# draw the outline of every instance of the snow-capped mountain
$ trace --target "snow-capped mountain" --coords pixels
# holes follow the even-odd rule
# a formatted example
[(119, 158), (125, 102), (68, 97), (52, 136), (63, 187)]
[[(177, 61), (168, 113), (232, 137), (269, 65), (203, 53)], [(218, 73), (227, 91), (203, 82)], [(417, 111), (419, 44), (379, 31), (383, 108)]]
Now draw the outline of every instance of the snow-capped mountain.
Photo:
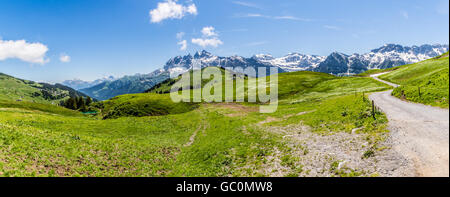
[[(108, 99), (118, 95), (125, 94), (142, 92), (171, 77), (175, 77), (192, 69), (198, 69), (211, 66), (227, 68), (234, 68), (238, 67), (245, 68), (250, 67), (254, 68), (263, 67), (278, 67), (278, 72), (308, 71), (323, 72), (338, 75), (348, 75), (357, 74), (370, 69), (381, 68), (386, 68), (419, 62), (442, 54), (449, 50), (449, 45), (427, 45), (407, 47), (394, 44), (387, 44), (362, 55), (358, 54), (348, 55), (337, 52), (332, 53), (328, 56), (307, 55), (296, 53), (291, 53), (283, 57), (277, 58), (267, 54), (261, 54), (248, 58), (239, 56), (223, 57), (213, 55), (206, 51), (197, 52), (193, 55), (178, 56), (170, 59), (163, 67), (149, 74), (140, 74), (132, 76), (128, 76), (118, 79), (101, 82), (89, 88), (82, 89), (78, 84), (84, 84), (79, 81), (67, 81), (63, 84), (74, 87), (94, 98), (101, 100)], [(269, 72), (271, 69), (265, 69)]]
[(382, 69), (414, 63), (435, 57), (449, 51), (449, 46), (437, 44), (433, 45), (427, 45), (407, 47), (395, 44), (387, 44), (382, 47), (375, 49), (368, 53), (360, 55), (360, 54), (347, 55), (336, 52), (327, 57), (325, 61), (321, 62), (316, 68), (312, 69), (312, 71), (329, 73), (337, 75), (348, 75), (357, 74), (372, 69)]
[[(191, 54), (184, 56), (178, 56), (173, 58), (168, 61), (164, 67), (164, 70), (169, 72), (173, 76), (186, 72), (191, 69), (198, 69), (208, 67), (214, 67), (233, 68), (240, 67), (244, 69), (248, 67), (258, 68), (259, 67), (266, 67), (268, 72), (271, 70), (267, 69), (272, 66), (271, 64), (261, 61), (256, 58), (247, 58), (239, 56), (223, 57), (215, 56), (210, 53), (205, 51), (195, 53), (193, 56)], [(285, 72), (280, 66), (279, 72)]]
[(296, 53), (292, 53), (280, 58), (274, 58), (272, 55), (264, 54), (255, 55), (253, 58), (265, 63), (267, 63), (271, 65), (279, 67), (284, 70), (289, 72), (298, 71), (309, 70), (313, 68), (315, 68), (322, 62), (327, 58), (324, 56), (311, 55), (307, 55)]
[(76, 90), (78, 90), (87, 88), (92, 87), (96, 85), (100, 84), (107, 81), (112, 81), (116, 80), (116, 78), (112, 76), (108, 76), (110, 77), (104, 77), (100, 79), (98, 79), (94, 81), (84, 81), (79, 79), (69, 80), (63, 81), (62, 84), (72, 88)]
[[(362, 58), (368, 65), (368, 69), (373, 69), (377, 68), (380, 69), (407, 64), (414, 63), (428, 59), (443, 54), (449, 50), (449, 45), (441, 45), (437, 44), (433, 45), (424, 45), (420, 46), (404, 47), (400, 45), (392, 44), (387, 44), (382, 47), (373, 50), (369, 53), (364, 54)], [(391, 61), (394, 64), (390, 64)]]
[(329, 73), (339, 75), (348, 75), (357, 74), (372, 69), (382, 69), (419, 62), (443, 54), (449, 50), (449, 45), (439, 45), (441, 44), (406, 47), (396, 44), (387, 44), (379, 48), (372, 50), (371, 52), (360, 55), (360, 54), (347, 55), (339, 52), (335, 52), (326, 57), (325, 56), (307, 55), (296, 53), (291, 53), (286, 56), (278, 58), (274, 58), (273, 56), (266, 54), (255, 55), (253, 58), (258, 60), (261, 62), (275, 66), (289, 72), (296, 71), (312, 71)]

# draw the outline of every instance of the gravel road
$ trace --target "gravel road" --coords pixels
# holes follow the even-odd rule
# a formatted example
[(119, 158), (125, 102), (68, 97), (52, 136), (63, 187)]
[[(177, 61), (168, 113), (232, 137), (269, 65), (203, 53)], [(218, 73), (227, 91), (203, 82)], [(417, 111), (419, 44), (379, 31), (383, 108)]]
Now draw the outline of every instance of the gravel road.
[[(415, 172), (413, 173), (415, 176), (428, 177), (449, 177), (449, 110), (404, 101), (395, 97), (391, 96), (392, 90), (370, 94), (369, 98), (374, 101), (376, 106), (382, 110), (387, 116), (389, 120), (389, 129), (391, 132), (391, 140), (393, 144), (393, 149), (408, 159), (414, 166)], [(384, 81), (377, 77), (386, 73), (382, 73), (370, 76), (373, 78), (394, 87), (398, 87), (398, 85)]]

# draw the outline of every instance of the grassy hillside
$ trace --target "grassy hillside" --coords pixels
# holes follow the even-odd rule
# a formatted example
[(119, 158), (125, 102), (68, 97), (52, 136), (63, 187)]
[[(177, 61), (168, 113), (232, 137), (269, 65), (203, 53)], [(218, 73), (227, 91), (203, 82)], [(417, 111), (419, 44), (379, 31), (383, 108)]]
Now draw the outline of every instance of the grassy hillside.
[(403, 65), (401, 66), (393, 67), (385, 69), (376, 69), (368, 70), (362, 73), (361, 73), (354, 76), (361, 77), (368, 77), (372, 75), (381, 73), (386, 72), (394, 71), (402, 68), (408, 65)]
[[(369, 78), (340, 78), (325, 74), (308, 72), (280, 74), (280, 104), (277, 112), (272, 114), (260, 114), (258, 104), (229, 104), (223, 103), (194, 105), (189, 103), (172, 104), (167, 94), (156, 94), (152, 93), (120, 96), (98, 104), (104, 116), (114, 118), (104, 120), (72, 114), (70, 110), (48, 105), (39, 105), (22, 102), (12, 102), (0, 103), (0, 176), (308, 176), (311, 168), (308, 163), (312, 157), (316, 158), (315, 146), (310, 147), (295, 138), (287, 139), (286, 136), (307, 133), (318, 138), (346, 133), (357, 135), (364, 145), (354, 145), (358, 152), (356, 158), (364, 162), (372, 162), (371, 158), (384, 148), (380, 145), (386, 132), (386, 117), (378, 112), (372, 117), (370, 104), (361, 92), (377, 91), (387, 89), (387, 86)], [(356, 167), (344, 167), (338, 170), (334, 167), (340, 162), (339, 158), (325, 157), (312, 163), (323, 164), (322, 176), (369, 176), (377, 173), (372, 169), (364, 169)], [(332, 143), (341, 143), (349, 140), (338, 140)], [(130, 115), (147, 117), (121, 117)]]
[[(429, 105), (447, 108), (449, 107), (449, 61), (448, 52), (441, 56), (428, 60), (414, 64), (404, 66), (390, 73), (380, 76), (381, 79), (402, 85), (393, 91), (394, 96), (412, 101)], [(419, 92), (419, 87), (420, 89), (420, 95)]]
[(17, 101), (23, 101), (40, 103), (51, 104), (58, 104), (62, 101), (70, 97), (87, 96), (85, 94), (78, 92), (71, 88), (58, 84), (53, 85), (44, 83), (37, 83), (32, 81), (19, 79), (5, 74), (0, 73), (0, 100)]
[(170, 95), (166, 94), (163, 95), (159, 94), (155, 94), (144, 93), (138, 94), (123, 95), (115, 97), (111, 99), (98, 104), (102, 110), (102, 114), (104, 119), (108, 119), (122, 117), (132, 117), (155, 116), (159, 116), (164, 115), (184, 113), (195, 109), (198, 105), (191, 103), (175, 103), (171, 100)]
[(155, 76), (154, 74), (144, 75), (126, 76), (117, 80), (113, 81), (109, 81), (96, 85), (96, 86), (80, 90), (82, 92), (98, 100), (106, 100), (114, 97), (119, 95), (139, 93), (142, 93), (157, 84), (169, 78), (169, 73), (163, 73)]
[[(151, 88), (145, 91), (145, 93), (150, 93), (165, 94), (170, 93), (172, 86), (181, 79), (181, 75), (175, 78), (169, 78), (157, 84)], [(191, 79), (191, 89), (197, 89), (200, 87), (195, 87), (192, 85), (192, 81), (194, 74), (199, 74), (200, 70), (195, 70), (196, 71), (191, 70), (189, 72)], [(213, 79), (202, 79), (201, 82), (201, 87), (202, 87), (211, 81)], [(225, 69), (218, 67), (210, 67), (219, 69), (222, 75), (226, 74), (225, 73)], [(243, 78), (248, 79), (248, 76), (245, 75), (240, 73), (234, 73)], [(225, 81), (225, 77), (222, 78), (223, 84)], [(202, 68), (201, 70), (202, 72), (207, 68)]]
[[(310, 101), (319, 101), (326, 98), (358, 93), (384, 90), (390, 87), (380, 82), (373, 80), (364, 78), (344, 77), (336, 77), (329, 74), (305, 71), (305, 72), (283, 73), (279, 75), (279, 86), (278, 91), (280, 103), (289, 104)], [(182, 113), (193, 110), (198, 107), (198, 103), (174, 103), (171, 99), (169, 93), (172, 85), (176, 83), (180, 78), (169, 79), (157, 85), (143, 94), (135, 94), (119, 96), (109, 100), (102, 102), (96, 105), (102, 110), (101, 116), (105, 119), (132, 116), (140, 117), (147, 116), (164, 115)], [(201, 86), (196, 88), (191, 85), (192, 90), (189, 97), (192, 99), (193, 94), (202, 91), (203, 86), (212, 80), (210, 79), (204, 79)], [(236, 91), (244, 91), (246, 100), (248, 96), (248, 87), (243, 88), (245, 89), (235, 90), (233, 97), (236, 98)], [(245, 79), (245, 84), (249, 83), (248, 77), (242, 75)], [(223, 77), (223, 85), (226, 81)], [(225, 92), (224, 84), (222, 88)]]
[[(278, 93), (279, 99), (283, 102), (299, 102), (298, 98), (301, 97), (301, 101), (320, 98), (325, 95), (328, 97), (342, 95), (350, 93), (357, 93), (378, 91), (391, 88), (389, 86), (377, 81), (354, 77), (338, 77), (329, 74), (316, 72), (304, 71), (297, 72), (281, 73), (278, 76), (279, 87), (278, 85)], [(149, 93), (166, 94), (170, 92), (171, 86), (181, 79), (179, 78), (169, 79), (146, 91)], [(236, 90), (238, 91), (244, 91), (245, 97), (247, 100), (248, 93), (249, 77), (243, 76), (245, 79), (245, 86), (244, 90)], [(211, 81), (210, 79), (206, 80), (202, 80), (201, 88), (206, 84)], [(192, 87), (193, 91), (203, 91), (198, 87)], [(222, 77), (222, 83), (225, 84), (225, 79)], [(225, 85), (223, 85), (222, 90), (225, 91)], [(236, 95), (236, 91), (234, 93), (234, 98)], [(252, 82), (251, 84), (258, 87)], [(270, 92), (270, 88), (268, 88), (268, 92)], [(194, 94), (191, 91), (191, 96)], [(224, 71), (222, 68), (222, 74)]]

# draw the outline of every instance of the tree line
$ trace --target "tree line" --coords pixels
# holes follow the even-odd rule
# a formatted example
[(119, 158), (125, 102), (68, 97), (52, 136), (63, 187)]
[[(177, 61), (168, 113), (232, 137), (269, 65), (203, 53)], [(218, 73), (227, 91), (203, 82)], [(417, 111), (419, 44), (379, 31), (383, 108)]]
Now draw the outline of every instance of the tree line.
[(91, 99), (89, 96), (85, 98), (80, 96), (81, 97), (71, 97), (68, 99), (64, 101), (62, 101), (61, 105), (66, 108), (74, 110), (78, 110), (83, 112), (87, 112), (88, 111), (88, 107), (93, 103), (92, 97)]

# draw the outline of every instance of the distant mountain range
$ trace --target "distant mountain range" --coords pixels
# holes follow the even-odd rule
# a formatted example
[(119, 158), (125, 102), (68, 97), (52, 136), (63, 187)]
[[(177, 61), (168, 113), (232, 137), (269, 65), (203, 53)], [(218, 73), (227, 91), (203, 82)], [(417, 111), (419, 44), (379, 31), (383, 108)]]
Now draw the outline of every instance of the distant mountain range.
[(141, 93), (151, 88), (157, 84), (169, 78), (169, 73), (162, 70), (158, 70), (149, 74), (139, 74), (132, 76), (126, 76), (113, 81), (106, 81), (91, 87), (79, 90), (80, 91), (96, 99), (101, 100), (106, 100), (113, 97), (120, 95), (126, 94)]
[(427, 45), (407, 47), (393, 44), (387, 44), (382, 47), (375, 49), (368, 53), (360, 55), (360, 54), (347, 55), (342, 53), (335, 52), (329, 56), (315, 68), (312, 71), (329, 73), (337, 75), (349, 75), (358, 74), (367, 70), (376, 69), (382, 69), (414, 63), (435, 57), (449, 51), (449, 45)]
[(292, 53), (280, 58), (274, 58), (270, 55), (264, 54), (257, 55), (253, 57), (258, 60), (274, 66), (277, 66), (288, 72), (295, 71), (302, 71), (302, 70), (328, 73), (338, 75), (349, 75), (358, 74), (367, 70), (374, 69), (380, 69), (392, 67), (419, 62), (443, 54), (449, 50), (449, 45), (442, 45), (438, 44), (407, 47), (395, 44), (387, 44), (379, 48), (371, 51), (371, 52), (360, 55), (360, 54), (347, 55), (339, 52), (335, 52), (326, 57), (324, 56), (307, 55), (296, 53)]
[[(223, 57), (213, 55), (207, 51), (203, 50), (202, 52), (198, 52), (193, 55), (179, 56), (170, 59), (166, 64), (162, 70), (167, 71), (173, 76), (184, 73), (194, 68), (198, 69), (199, 68), (211, 67), (234, 68), (239, 67), (244, 69), (248, 67), (257, 68), (262, 67), (266, 67), (268, 72), (273, 65), (261, 61), (255, 58), (247, 58), (239, 56)], [(287, 72), (279, 67), (279, 72)]]
[(248, 58), (237, 56), (225, 57), (215, 56), (206, 51), (198, 52), (194, 55), (178, 56), (169, 60), (162, 70), (172, 73), (183, 73), (193, 68), (194, 62), (199, 62), (202, 68), (210, 66), (229, 67), (255, 67), (278, 67), (280, 72), (309, 71), (323, 72), (338, 75), (351, 75), (360, 73), (370, 69), (380, 69), (414, 63), (421, 61), (443, 54), (449, 50), (449, 45), (439, 45), (441, 44), (406, 47), (394, 44), (387, 44), (382, 47), (375, 49), (368, 53), (348, 55), (337, 52), (332, 53), (328, 56), (308, 55), (297, 53), (291, 53), (283, 57), (275, 58), (269, 54), (261, 54)]
[[(148, 89), (172, 76), (184, 73), (194, 68), (202, 68), (210, 66), (229, 67), (240, 67), (244, 68), (251, 67), (255, 68), (260, 67), (278, 67), (279, 72), (308, 71), (322, 72), (337, 75), (349, 75), (358, 74), (367, 70), (387, 68), (397, 66), (419, 62), (442, 54), (449, 50), (449, 45), (444, 45), (438, 44), (407, 47), (395, 44), (388, 44), (364, 54), (359, 54), (347, 55), (336, 51), (328, 56), (308, 55), (297, 53), (291, 53), (283, 57), (275, 58), (269, 54), (261, 54), (248, 58), (239, 56), (223, 57), (213, 55), (206, 51), (198, 52), (193, 55), (179, 56), (172, 58), (165, 64), (163, 68), (149, 74), (142, 75), (128, 76), (115, 80), (105, 81), (88, 88), (80, 89), (81, 92), (85, 93), (94, 98), (101, 100), (105, 100), (118, 95), (143, 92)], [(67, 81), (64, 84), (76, 89), (82, 86), (74, 86), (83, 83), (79, 82)]]
[(100, 84), (104, 82), (117, 80), (115, 77), (111, 76), (107, 77), (106, 77), (92, 81), (84, 81), (79, 79), (69, 80), (63, 81), (61, 84), (71, 87), (74, 89), (78, 90), (92, 87), (96, 85)]

